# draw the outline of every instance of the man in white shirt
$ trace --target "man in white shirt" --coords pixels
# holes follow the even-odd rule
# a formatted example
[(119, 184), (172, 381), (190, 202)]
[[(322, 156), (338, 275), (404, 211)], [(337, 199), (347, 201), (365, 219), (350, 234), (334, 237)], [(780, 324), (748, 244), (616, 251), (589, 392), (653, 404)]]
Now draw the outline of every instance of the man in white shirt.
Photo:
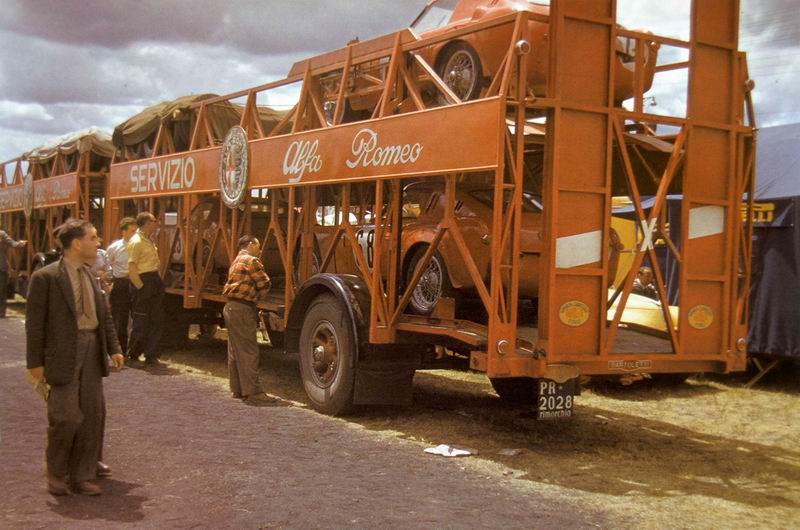
[(109, 245), (106, 251), (106, 260), (113, 276), (110, 297), (111, 310), (119, 341), (123, 351), (127, 351), (128, 335), (128, 329), (131, 307), (131, 283), (129, 277), (128, 263), (129, 259), (127, 248), (128, 242), (137, 230), (136, 220), (131, 217), (125, 217), (120, 222), (119, 227), (122, 237)]
[[(112, 281), (112, 272), (107, 260), (107, 251), (102, 248), (98, 248), (95, 260), (91, 263), (87, 263), (87, 265), (94, 273), (99, 282), (101, 287), (106, 294), (109, 293)], [(98, 242), (102, 245), (102, 239)]]

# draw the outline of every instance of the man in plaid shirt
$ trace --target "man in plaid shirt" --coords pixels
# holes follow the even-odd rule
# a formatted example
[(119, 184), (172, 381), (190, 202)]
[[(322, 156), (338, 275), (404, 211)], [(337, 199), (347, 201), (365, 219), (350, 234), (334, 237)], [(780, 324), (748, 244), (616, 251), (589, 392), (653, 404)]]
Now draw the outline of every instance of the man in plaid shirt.
[(227, 282), (222, 293), (228, 300), (223, 310), (223, 314), (228, 333), (228, 364), (230, 387), (234, 397), (243, 399), (245, 403), (252, 405), (271, 405), (275, 400), (266, 395), (261, 387), (258, 374), (259, 368), (259, 348), (257, 340), (257, 332), (258, 312), (256, 304), (260, 293), (269, 290), (270, 280), (259, 258), (261, 251), (259, 239), (247, 235), (240, 238), (238, 244), (239, 252), (230, 267)]

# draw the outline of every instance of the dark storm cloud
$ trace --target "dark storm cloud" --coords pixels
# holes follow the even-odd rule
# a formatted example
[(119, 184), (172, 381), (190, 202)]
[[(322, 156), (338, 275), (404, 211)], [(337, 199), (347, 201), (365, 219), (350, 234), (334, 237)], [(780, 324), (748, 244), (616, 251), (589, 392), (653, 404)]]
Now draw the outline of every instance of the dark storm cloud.
[[(0, 124), (5, 142), (0, 144), (0, 159), (16, 156), (19, 150), (33, 148), (45, 136), (55, 136), (94, 125), (110, 129), (146, 105), (192, 93), (228, 93), (286, 76), (293, 62), (343, 45), (356, 36), (363, 40), (406, 27), (428, 0), (349, 0), (327, 1), (297, 0), (289, 2), (247, 0), (224, 2), (208, 0), (141, 1), (103, 0), (6, 0), (0, 20)], [(264, 103), (281, 106), (291, 101), (290, 90), (270, 95)]]
[(168, 43), (195, 42), (211, 45), (220, 45), (261, 54), (286, 53), (322, 50), (341, 46), (354, 37), (368, 38), (407, 26), (426, 0), (405, 1), (389, 0), (353, 1), (347, 0), (295, 0), (290, 2), (278, 1), (238, 0), (227, 2), (212, 0), (181, 0), (169, 2), (158, 0), (129, 1), (87, 0), (69, 2), (61, 0), (12, 0), (4, 9), (4, 16), (0, 24), (1, 29), (57, 42), (113, 48), (121, 48), (137, 42), (152, 41)]
[[(3, 0), (0, 21), (0, 138), (0, 159), (10, 158), (41, 143), (46, 138), (93, 126), (110, 129), (145, 106), (186, 94), (210, 92), (224, 94), (284, 77), (294, 62), (344, 45), (355, 36), (364, 40), (406, 27), (428, 0)], [(751, 77), (756, 80), (755, 99), (759, 126), (800, 120), (795, 94), (800, 83), (800, 26), (796, 0), (741, 0), (741, 48), (747, 51)], [(688, 38), (689, 0), (618, 0), (619, 21), (629, 27), (648, 29), (660, 34)], [(667, 81), (651, 94), (664, 111), (681, 108), (686, 82)], [(284, 105), (291, 102), (291, 91), (281, 91), (260, 104)]]
[(160, 43), (139, 44), (116, 50), (93, 46), (67, 45), (46, 40), (27, 38), (7, 32), (0, 32), (0, 48), (8, 50), (23, 43), (24, 52), (4, 54), (0, 60), (0, 94), (5, 98), (16, 101), (50, 104), (59, 103), (149, 104), (164, 99), (194, 92), (229, 92), (273, 78), (284, 76), (293, 60), (302, 56), (275, 55), (260, 57), (242, 51), (193, 43), (175, 43), (171, 45)]

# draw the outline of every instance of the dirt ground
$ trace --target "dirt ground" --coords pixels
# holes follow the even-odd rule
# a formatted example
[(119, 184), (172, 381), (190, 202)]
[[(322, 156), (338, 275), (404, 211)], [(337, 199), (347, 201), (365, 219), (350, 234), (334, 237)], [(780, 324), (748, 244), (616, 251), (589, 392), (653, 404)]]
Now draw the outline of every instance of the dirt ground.
[[(363, 408), (343, 421), (382, 446), (410, 445), (418, 450), (442, 443), (478, 449), (479, 455), (457, 460), (460, 469), (491, 480), (513, 479), (508, 487), (523, 498), (562, 499), (568, 503), (561, 509), (590, 514), (558, 526), (570, 527), (590, 521), (607, 528), (797, 528), (800, 524), (800, 411), (799, 372), (779, 377), (769, 377), (755, 390), (744, 389), (739, 377), (694, 378), (677, 388), (624, 388), (603, 384), (585, 390), (577, 399), (573, 419), (560, 422), (536, 422), (528, 410), (510, 408), (499, 400), (482, 374), (453, 371), (420, 372), (415, 376), (414, 405), (409, 408)], [(225, 341), (194, 341), (188, 348), (164, 352), (171, 370), (191, 385), (227, 390)], [(296, 356), (276, 352), (266, 345), (262, 348), (262, 375), (270, 393), (291, 401), (296, 409), (306, 408)], [(457, 503), (458, 492), (442, 491), (442, 498)], [(502, 449), (519, 449), (517, 456), (501, 456)], [(552, 527), (542, 520), (522, 526)], [(485, 509), (470, 505), (471, 514)], [(487, 499), (485, 506), (495, 506), (496, 500)]]
[(68, 496), (54, 497), (46, 493), (44, 475), (46, 417), (44, 402), (24, 383), (24, 331), (21, 319), (0, 320), (0, 529), (11, 528), (214, 528), (254, 529), (259, 528), (465, 528), (596, 528), (610, 525), (603, 510), (581, 507), (567, 495), (514, 478), (500, 465), (475, 467), (462, 459), (448, 459), (425, 454), (420, 443), (367, 429), (356, 423), (317, 414), (300, 405), (252, 408), (231, 397), (222, 379), (201, 374), (186, 365), (171, 363), (165, 368), (127, 368), (104, 381), (108, 412), (103, 459), (112, 466), (112, 477), (97, 481), (104, 494), (99, 497)]
[[(800, 528), (800, 369), (788, 366), (783, 375), (768, 377), (756, 389), (745, 389), (742, 376), (694, 377), (676, 388), (661, 388), (644, 385), (628, 387), (606, 384), (590, 385), (577, 400), (573, 419), (560, 422), (536, 422), (529, 411), (510, 408), (499, 400), (483, 374), (447, 370), (420, 372), (416, 375), (413, 408), (365, 408), (346, 419), (384, 436), (411, 440), (427, 446), (445, 443), (477, 449), (480, 455), (463, 461), (477, 470), (501, 464), (508, 473), (536, 487), (544, 486), (578, 499), (583, 507), (612, 511), (619, 516), (620, 526), (643, 528)], [(299, 380), (297, 357), (263, 348), (262, 371), (270, 392), (303, 404), (305, 396)], [(226, 383), (225, 343), (221, 340), (195, 343), (190, 349), (167, 352), (171, 362), (200, 371), (197, 375)], [(501, 449), (520, 449), (518, 456), (499, 456)]]

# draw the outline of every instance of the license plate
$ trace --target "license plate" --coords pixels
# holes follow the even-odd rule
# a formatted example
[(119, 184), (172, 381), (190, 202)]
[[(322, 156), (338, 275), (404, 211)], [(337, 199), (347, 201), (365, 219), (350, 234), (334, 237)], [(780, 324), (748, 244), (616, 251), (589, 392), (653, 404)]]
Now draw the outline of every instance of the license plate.
[(549, 380), (542, 379), (538, 381), (536, 420), (548, 420), (570, 418), (572, 414), (574, 398), (575, 379), (563, 383), (559, 383)]

